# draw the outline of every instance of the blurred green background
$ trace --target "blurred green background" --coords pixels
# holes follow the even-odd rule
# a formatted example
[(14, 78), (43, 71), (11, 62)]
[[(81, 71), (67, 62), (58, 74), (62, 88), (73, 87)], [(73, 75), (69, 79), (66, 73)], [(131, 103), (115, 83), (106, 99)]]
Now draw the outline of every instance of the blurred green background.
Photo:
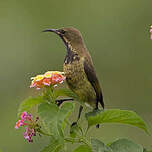
[[(25, 152), (39, 152), (48, 141), (44, 137), (36, 138), (33, 144), (27, 143), (23, 138), (23, 130), (15, 130), (14, 127), (17, 117), (16, 116), (18, 107), (21, 101), (30, 95), (33, 95), (33, 90), (29, 89), (30, 81), (30, 77), (49, 70), (62, 70), (62, 65), (66, 51), (64, 46), (60, 39), (55, 34), (49, 33), (42, 33), (41, 31), (47, 28), (57, 28), (71, 26), (78, 28), (82, 33), (86, 44), (92, 56), (98, 76), (102, 85), (106, 108), (117, 108), (133, 110), (137, 112), (151, 127), (152, 123), (152, 42), (150, 38), (149, 28), (152, 23), (152, 0), (126, 0), (95, 0), (97, 1), (89, 0), (46, 0), (42, 1), (38, 0), (0, 0), (0, 49), (1, 53), (0, 58), (1, 79), (0, 92), (1, 96), (0, 109), (0, 148), (4, 152), (16, 152), (20, 151)], [(136, 128), (124, 125), (109, 124), (103, 125), (98, 130), (93, 128), (89, 131), (91, 136), (97, 137), (106, 143), (110, 142), (118, 138), (127, 137), (132, 139), (146, 147), (152, 146), (152, 137), (148, 136), (142, 131)]]

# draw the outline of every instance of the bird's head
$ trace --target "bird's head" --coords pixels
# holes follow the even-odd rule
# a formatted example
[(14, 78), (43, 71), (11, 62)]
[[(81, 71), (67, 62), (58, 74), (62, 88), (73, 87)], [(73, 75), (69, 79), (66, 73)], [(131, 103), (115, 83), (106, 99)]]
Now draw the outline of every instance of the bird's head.
[(42, 31), (45, 32), (53, 32), (57, 34), (62, 39), (66, 46), (71, 45), (73, 47), (74, 47), (78, 46), (83, 45), (83, 41), (82, 36), (80, 32), (80, 31), (75, 28), (71, 27), (67, 28), (55, 29), (49, 29)]

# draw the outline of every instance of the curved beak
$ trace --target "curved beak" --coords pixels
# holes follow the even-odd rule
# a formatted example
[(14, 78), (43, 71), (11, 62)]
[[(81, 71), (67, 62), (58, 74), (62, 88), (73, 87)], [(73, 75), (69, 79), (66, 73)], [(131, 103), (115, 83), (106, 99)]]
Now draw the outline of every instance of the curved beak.
[(58, 29), (47, 29), (42, 31), (43, 32), (53, 32), (59, 35), (60, 33)]
[(63, 41), (66, 46), (67, 46), (67, 43), (64, 38), (62, 33), (61, 33), (59, 29), (47, 29), (42, 31), (43, 32), (53, 32), (57, 34)]

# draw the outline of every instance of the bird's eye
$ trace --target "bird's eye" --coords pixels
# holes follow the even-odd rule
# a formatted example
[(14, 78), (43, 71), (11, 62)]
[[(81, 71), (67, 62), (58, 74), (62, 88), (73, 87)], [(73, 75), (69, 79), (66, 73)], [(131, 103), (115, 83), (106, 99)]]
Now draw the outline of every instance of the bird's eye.
[(61, 34), (65, 34), (65, 32), (63, 29), (61, 30), (60, 31)]

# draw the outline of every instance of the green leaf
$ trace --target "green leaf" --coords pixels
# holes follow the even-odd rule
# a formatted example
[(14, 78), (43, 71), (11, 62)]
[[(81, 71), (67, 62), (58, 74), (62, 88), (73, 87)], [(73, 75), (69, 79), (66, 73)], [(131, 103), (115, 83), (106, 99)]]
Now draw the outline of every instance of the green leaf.
[(88, 127), (90, 127), (97, 124), (108, 123), (117, 123), (126, 124), (138, 127), (138, 128), (142, 129), (147, 133), (149, 134), (147, 127), (145, 123), (135, 112), (126, 110), (115, 109), (112, 109), (108, 110), (101, 111), (97, 110), (99, 111), (90, 112), (86, 114), (86, 117), (88, 121)]
[(30, 109), (34, 106), (44, 102), (46, 102), (42, 97), (38, 96), (39, 97), (30, 97), (24, 100), (20, 105), (18, 111), (18, 118), (20, 116), (22, 112), (27, 111), (27, 112), (31, 110)]
[(62, 130), (64, 130), (66, 126), (65, 127), (66, 124), (64, 120), (68, 118), (73, 111), (74, 109), (75, 104), (70, 102), (65, 102), (65, 104), (64, 102), (59, 110), (58, 115), (58, 120), (62, 127)]
[(57, 97), (61, 96), (65, 96), (70, 97), (77, 100), (78, 99), (77, 95), (73, 93), (70, 89), (64, 88), (60, 89), (58, 89), (54, 90), (54, 95)]
[(106, 146), (104, 143), (97, 139), (91, 139), (92, 148), (93, 152), (113, 152), (110, 147)]
[(72, 152), (92, 152), (91, 148), (89, 146), (85, 145), (81, 145)]
[(148, 150), (144, 148), (143, 152), (152, 152), (152, 150)]
[(116, 141), (111, 144), (110, 147), (113, 151), (114, 152), (143, 152), (143, 150), (142, 146), (137, 144), (130, 140), (126, 139), (120, 139)]
[(64, 123), (65, 118), (67, 118), (72, 111), (74, 107), (73, 104), (74, 103), (64, 103), (60, 109), (56, 104), (52, 103), (48, 104), (49, 103), (43, 103), (39, 105), (38, 110), (39, 115), (42, 119), (45, 125), (45, 128), (47, 125), (47, 129), (48, 133), (53, 135), (56, 139), (60, 138), (64, 136), (63, 133), (65, 126), (65, 121)]
[(44, 123), (45, 127), (47, 127), (47, 130), (49, 134), (54, 134), (52, 135), (56, 137), (56, 138), (61, 135), (63, 134), (58, 129), (58, 114), (59, 108), (53, 103), (43, 103), (41, 104), (40, 104), (38, 108), (38, 112), (40, 117)]
[(42, 150), (40, 151), (43, 152), (60, 152), (58, 151), (62, 150), (63, 146), (63, 144), (59, 142), (59, 141), (52, 137), (51, 136), (51, 140), (49, 145), (47, 146)]

